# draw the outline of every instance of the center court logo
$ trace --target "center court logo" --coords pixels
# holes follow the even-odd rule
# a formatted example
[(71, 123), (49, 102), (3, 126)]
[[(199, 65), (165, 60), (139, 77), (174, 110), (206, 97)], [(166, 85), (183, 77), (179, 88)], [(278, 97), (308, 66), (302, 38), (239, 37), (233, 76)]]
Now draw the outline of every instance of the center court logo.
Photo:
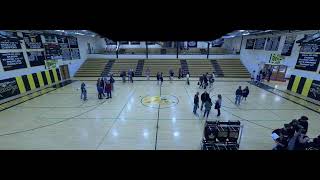
[(147, 96), (142, 98), (141, 103), (146, 106), (156, 108), (166, 108), (174, 106), (177, 104), (178, 104), (179, 101), (177, 97), (170, 95), (165, 95), (163, 96)]

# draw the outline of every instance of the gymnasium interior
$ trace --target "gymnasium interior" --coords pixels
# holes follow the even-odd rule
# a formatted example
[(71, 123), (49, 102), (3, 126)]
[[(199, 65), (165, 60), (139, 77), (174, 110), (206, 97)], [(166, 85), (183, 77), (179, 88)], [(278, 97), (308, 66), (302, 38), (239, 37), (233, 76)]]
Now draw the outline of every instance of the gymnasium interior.
[[(299, 144), (299, 150), (319, 150), (320, 130), (319, 114), (320, 110), (320, 30), (236, 30), (227, 32), (221, 37), (204, 41), (117, 41), (90, 30), (0, 30), (0, 150), (200, 150), (269, 150), (290, 149), (292, 142)], [(98, 98), (101, 79), (109, 82), (111, 76), (113, 80), (110, 98)], [(204, 115), (205, 110), (201, 110), (201, 96), (205, 91), (209, 94), (211, 105), (207, 119)], [(246, 98), (241, 97), (240, 104), (235, 103), (239, 86), (249, 89)], [(205, 76), (213, 81), (202, 86), (200, 79)], [(199, 92), (199, 104), (195, 105), (195, 94)], [(215, 109), (219, 94), (222, 98), (221, 104)], [(294, 130), (290, 137), (287, 129)], [(217, 109), (221, 110), (221, 115), (217, 116)], [(196, 113), (192, 112), (196, 105)], [(84, 90), (86, 95), (82, 98)]]

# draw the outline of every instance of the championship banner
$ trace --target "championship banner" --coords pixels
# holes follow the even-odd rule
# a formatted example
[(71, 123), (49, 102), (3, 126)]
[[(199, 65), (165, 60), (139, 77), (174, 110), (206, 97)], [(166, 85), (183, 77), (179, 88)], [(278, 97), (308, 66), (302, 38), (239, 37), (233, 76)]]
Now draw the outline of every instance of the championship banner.
[(320, 81), (313, 80), (309, 91), (308, 96), (309, 97), (316, 100), (320, 101)]
[(62, 59), (61, 54), (61, 50), (59, 45), (57, 44), (46, 44), (44, 45), (45, 51), (45, 58), (48, 60), (53, 60)]
[(66, 36), (57, 36), (57, 40), (59, 45), (61, 49), (64, 48), (69, 48), (68, 37)]
[(45, 60), (45, 65), (47, 69), (52, 69), (57, 68), (57, 60)]
[(266, 39), (267, 38), (259, 38), (257, 39), (256, 40), (254, 45), (254, 49), (257, 50), (263, 50), (265, 45)]
[(255, 40), (256, 39), (247, 39), (246, 44), (246, 48), (244, 49), (253, 49), (254, 48)]
[(192, 48), (196, 48), (197, 46), (197, 41), (188, 41), (187, 43), (188, 47)]
[(0, 37), (0, 49), (21, 49), (20, 38), (17, 34), (17, 32), (11, 32), (5, 31), (1, 31), (0, 35), (3, 35), (1, 36)]
[(45, 61), (44, 51), (29, 51), (31, 52), (27, 52), (29, 63), (30, 61), (30, 66), (32, 67), (36, 66), (40, 66), (45, 65), (44, 59)]
[(278, 54), (271, 54), (270, 58), (269, 63), (274, 64), (280, 64), (283, 59), (284, 61), (284, 57), (282, 55)]
[(77, 59), (81, 59), (79, 49), (71, 49), (71, 54), (72, 60)]
[(50, 34), (44, 34), (43, 37), (44, 35), (45, 43), (57, 43), (56, 35)]
[(79, 48), (78, 45), (77, 38), (75, 37), (68, 37), (69, 47), (72, 48)]
[(43, 48), (42, 39), (41, 41), (41, 36), (38, 34), (23, 33), (23, 38), (27, 49), (41, 49)]
[(2, 100), (16, 95), (20, 94), (20, 92), (18, 86), (18, 85), (15, 78), (10, 78), (8, 79), (0, 80), (0, 100)]
[(62, 60), (72, 60), (71, 53), (69, 48), (65, 48), (67, 49), (61, 49), (62, 53)]
[(279, 43), (281, 38), (280, 36), (278, 37), (269, 37), (267, 40), (265, 48), (266, 51), (277, 51), (279, 46)]
[(22, 52), (11, 52), (9, 53), (0, 53), (0, 56), (1, 62), (3, 66), (4, 71), (8, 71), (17, 69), (26, 68), (27, 68), (27, 65), (24, 57)]
[(292, 52), (293, 47), (297, 36), (296, 35), (292, 35), (290, 36), (286, 36), (286, 39), (282, 50), (281, 55), (286, 56), (290, 56)]
[(298, 69), (308, 71), (314, 71), (314, 73), (317, 69), (320, 61), (320, 54), (308, 54), (300, 53), (298, 57), (297, 64), (296, 62), (295, 69)]

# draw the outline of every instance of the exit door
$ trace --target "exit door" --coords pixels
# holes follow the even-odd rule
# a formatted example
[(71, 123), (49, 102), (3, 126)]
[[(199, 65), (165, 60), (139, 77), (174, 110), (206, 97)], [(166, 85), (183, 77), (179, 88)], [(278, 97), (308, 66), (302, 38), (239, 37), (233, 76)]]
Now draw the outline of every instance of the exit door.
[(68, 65), (62, 65), (59, 67), (60, 69), (62, 80), (65, 80), (70, 79), (69, 68), (68, 70)]
[(286, 81), (285, 79), (285, 75), (287, 70), (287, 66), (283, 65), (277, 65), (269, 64), (265, 64), (265, 68), (266, 70), (270, 68), (271, 68), (272, 72), (272, 74), (270, 78), (271, 80), (276, 81), (280, 81), (284, 82)]

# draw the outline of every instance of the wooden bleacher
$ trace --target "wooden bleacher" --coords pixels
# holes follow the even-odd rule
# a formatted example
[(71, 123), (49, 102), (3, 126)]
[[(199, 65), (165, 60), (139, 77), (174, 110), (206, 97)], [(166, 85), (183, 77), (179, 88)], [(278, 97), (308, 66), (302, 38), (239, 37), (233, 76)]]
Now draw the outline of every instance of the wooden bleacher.
[(206, 59), (202, 60), (200, 59), (198, 60), (187, 60), (188, 67), (189, 71), (191, 77), (199, 77), (201, 75), (205, 74), (207, 71), (210, 75), (214, 70), (213, 67), (210, 61)]
[(240, 59), (220, 59), (216, 60), (218, 64), (223, 72), (223, 76), (225, 77), (234, 78), (250, 78), (250, 74), (246, 68), (241, 62)]
[(120, 74), (123, 70), (124, 71), (128, 72), (129, 69), (133, 69), (135, 73), (138, 62), (138, 60), (132, 60), (120, 59), (116, 59), (110, 71), (111, 74), (112, 72), (115, 77), (120, 76)]
[(144, 62), (144, 66), (142, 76), (145, 76), (145, 72), (148, 66), (151, 72), (151, 76), (156, 76), (157, 72), (162, 72), (165, 77), (169, 76), (169, 70), (171, 67), (174, 72), (174, 76), (178, 76), (179, 68), (181, 68), (180, 60), (173, 59), (175, 60), (169, 59), (161, 59), (157, 60), (145, 60)]
[(75, 77), (100, 77), (105, 67), (105, 66), (108, 62), (108, 60), (106, 59), (87, 59), (81, 66), (77, 72), (76, 71)]

